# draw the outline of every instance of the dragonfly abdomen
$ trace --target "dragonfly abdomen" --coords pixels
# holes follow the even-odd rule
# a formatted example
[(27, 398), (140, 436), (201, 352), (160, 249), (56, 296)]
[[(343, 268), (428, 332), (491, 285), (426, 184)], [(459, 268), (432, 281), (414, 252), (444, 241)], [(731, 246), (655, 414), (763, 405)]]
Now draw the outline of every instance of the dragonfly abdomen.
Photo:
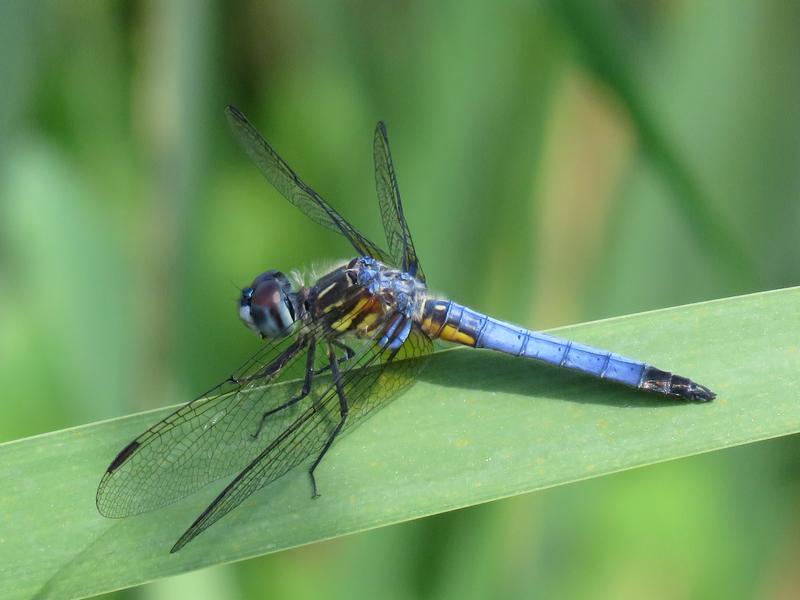
[(688, 379), (613, 353), (509, 324), (487, 316), (451, 301), (430, 299), (426, 302), (423, 310), (422, 327), (428, 335), (448, 341), (478, 348), (485, 348), (513, 355), (540, 360), (561, 367), (577, 370), (599, 378), (612, 380), (631, 387), (643, 389), (688, 400), (709, 401), (716, 396), (708, 389)]

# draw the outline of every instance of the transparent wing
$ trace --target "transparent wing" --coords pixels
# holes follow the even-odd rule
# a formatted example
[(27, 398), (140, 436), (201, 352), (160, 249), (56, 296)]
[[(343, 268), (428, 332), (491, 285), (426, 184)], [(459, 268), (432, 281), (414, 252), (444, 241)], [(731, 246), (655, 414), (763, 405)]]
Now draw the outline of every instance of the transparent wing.
[(418, 260), (411, 235), (404, 214), (399, 190), (389, 147), (388, 136), (384, 122), (380, 121), (376, 126), (373, 149), (376, 186), (382, 220), (390, 254), (395, 264), (421, 281), (425, 282), (425, 277)]
[[(299, 392), (306, 366), (309, 334), (291, 336), (268, 344), (257, 352), (230, 378), (197, 399), (183, 406), (144, 432), (121, 451), (107, 469), (98, 487), (96, 502), (99, 512), (108, 517), (122, 517), (142, 513), (173, 502), (188, 495), (212, 481), (239, 471), (259, 455), (274, 437), (296, 418), (296, 411), (285, 410), (272, 415), (257, 439), (253, 438), (264, 412), (282, 405)], [(319, 337), (319, 330), (307, 333)]]
[(359, 232), (297, 175), (239, 110), (232, 106), (227, 106), (225, 112), (232, 130), (239, 144), (269, 182), (288, 200), (314, 221), (343, 235), (360, 255), (373, 257), (383, 262), (388, 261), (388, 255)]
[[(317, 457), (340, 418), (339, 402), (335, 386), (331, 383), (316, 405), (310, 406), (257, 457), (253, 460), (209, 506), (175, 544), (171, 552), (176, 552), (191, 540), (245, 500), (248, 496), (279, 478), (292, 469)], [(396, 354), (376, 344), (371, 344), (350, 363), (347, 371), (342, 374), (342, 383), (350, 411), (344, 429), (350, 429), (415, 381), (416, 375), (432, 351), (432, 343), (429, 337), (415, 326)]]

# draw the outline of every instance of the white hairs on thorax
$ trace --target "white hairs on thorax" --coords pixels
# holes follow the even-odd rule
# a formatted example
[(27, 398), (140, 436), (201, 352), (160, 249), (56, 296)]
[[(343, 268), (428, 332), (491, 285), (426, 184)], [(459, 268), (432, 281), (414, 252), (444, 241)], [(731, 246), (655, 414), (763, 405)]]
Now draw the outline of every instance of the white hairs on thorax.
[(322, 260), (313, 262), (307, 268), (300, 270), (292, 270), (290, 274), (291, 280), (300, 287), (307, 285), (312, 285), (319, 279), (330, 272), (347, 264), (352, 259), (344, 259), (342, 260)]

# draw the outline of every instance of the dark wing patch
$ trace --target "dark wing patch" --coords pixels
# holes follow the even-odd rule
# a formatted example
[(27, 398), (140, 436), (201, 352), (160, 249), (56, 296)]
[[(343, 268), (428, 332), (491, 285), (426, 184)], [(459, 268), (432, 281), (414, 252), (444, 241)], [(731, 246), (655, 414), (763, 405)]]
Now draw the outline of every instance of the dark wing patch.
[(306, 348), (298, 344), (298, 337), (290, 336), (266, 345), (251, 357), (234, 376), (240, 383), (227, 380), (197, 399), (183, 406), (144, 432), (121, 451), (109, 466), (99, 485), (96, 498), (97, 508), (105, 516), (118, 518), (146, 512), (173, 502), (188, 495), (214, 480), (239, 471), (254, 459), (273, 438), (296, 418), (298, 411), (286, 410), (272, 415), (256, 440), (252, 437), (264, 412), (281, 405), (296, 394), (303, 382), (292, 378), (302, 376), (305, 365)]
[[(340, 418), (338, 396), (334, 385), (330, 384), (316, 405), (310, 406), (230, 483), (177, 541), (171, 552), (176, 552), (199, 534), (236, 507), (254, 492), (273, 482), (294, 468), (314, 458), (318, 455)], [(350, 411), (343, 431), (349, 430), (414, 382), (418, 371), (432, 351), (432, 342), (426, 334), (414, 326), (405, 342), (395, 354), (387, 347), (372, 344), (347, 364), (349, 368), (341, 376)]]

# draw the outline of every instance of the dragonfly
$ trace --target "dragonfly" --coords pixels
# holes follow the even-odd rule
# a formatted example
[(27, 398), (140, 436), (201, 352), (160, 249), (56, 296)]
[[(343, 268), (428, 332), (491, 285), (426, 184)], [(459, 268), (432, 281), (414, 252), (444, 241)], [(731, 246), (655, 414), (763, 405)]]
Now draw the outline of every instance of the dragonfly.
[(690, 402), (706, 402), (716, 398), (710, 389), (690, 379), (620, 355), (510, 324), (430, 293), (403, 210), (385, 125), (380, 121), (375, 129), (373, 151), (377, 196), (388, 251), (372, 242), (340, 215), (291, 168), (239, 110), (230, 105), (224, 110), (236, 140), (267, 180), (285, 198), (315, 222), (342, 235), (355, 250), (353, 259), (310, 282), (296, 281), (277, 269), (263, 272), (241, 291), (237, 307), (242, 322), (265, 342), (231, 377), (153, 425), (122, 449), (108, 466), (97, 491), (96, 504), (100, 514), (115, 519), (150, 511), (179, 500), (220, 478), (236, 475), (180, 537), (170, 551), (175, 552), (259, 490), (302, 465), (307, 468), (313, 497), (319, 496), (315, 473), (337, 438), (375, 412), (415, 382), (437, 340), (534, 359), (649, 392)]

